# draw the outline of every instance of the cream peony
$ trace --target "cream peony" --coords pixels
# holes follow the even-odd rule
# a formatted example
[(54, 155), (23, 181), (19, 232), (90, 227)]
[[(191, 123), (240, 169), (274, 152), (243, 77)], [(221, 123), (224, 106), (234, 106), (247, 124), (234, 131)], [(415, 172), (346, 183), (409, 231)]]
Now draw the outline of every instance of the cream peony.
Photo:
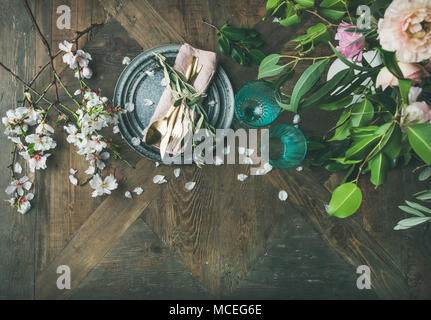
[[(417, 84), (421, 82), (422, 78), (429, 77), (430, 75), (425, 68), (418, 64), (404, 63), (400, 62), (399, 67), (404, 77), (404, 78), (413, 80), (413, 84)], [(381, 87), (384, 91), (388, 86), (393, 87), (399, 85), (398, 80), (385, 66), (379, 73), (376, 80), (376, 88)]]
[(379, 20), (378, 27), (378, 32), (381, 45), (383, 49), (390, 51), (396, 51), (397, 58), (402, 62), (410, 63), (415, 62), (421, 62), (427, 59), (431, 58), (431, 0), (394, 0), (385, 12), (384, 18)]
[(401, 123), (405, 125), (415, 124), (422, 123), (431, 123), (431, 108), (426, 102), (422, 101), (421, 102), (417, 101), (418, 97), (422, 93), (422, 89), (418, 87), (411, 87), (409, 94), (409, 105), (404, 107), (403, 107), (401, 115)]

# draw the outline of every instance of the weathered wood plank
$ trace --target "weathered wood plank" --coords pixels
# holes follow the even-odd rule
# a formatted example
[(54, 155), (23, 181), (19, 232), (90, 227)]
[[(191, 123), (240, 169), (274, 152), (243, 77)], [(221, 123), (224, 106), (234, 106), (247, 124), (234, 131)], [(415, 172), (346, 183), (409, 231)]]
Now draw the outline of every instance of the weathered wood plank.
[(368, 265), (372, 272), (372, 284), (374, 289), (379, 296), (383, 298), (408, 298), (408, 287), (406, 281), (405, 275), (399, 265), (394, 262), (389, 252), (380, 246), (376, 240), (366, 232), (362, 226), (352, 219), (329, 219), (325, 211), (325, 205), (329, 203), (330, 196), (329, 192), (312, 177), (309, 170), (305, 170), (300, 173), (295, 171), (284, 171), (280, 170), (272, 172), (266, 176), (273, 184), (276, 188), (284, 188), (288, 189), (290, 202), (294, 208), (303, 214), (307, 219), (322, 236), (323, 240), (334, 250), (338, 253), (354, 266), (364, 265)]
[(139, 217), (118, 242), (92, 270), (75, 291), (71, 299), (179, 299), (203, 299), (208, 298), (208, 292), (190, 272), (187, 267), (178, 262), (178, 258), (167, 245), (163, 244), (143, 220)]
[[(8, 197), (4, 192), (11, 179), (11, 174), (7, 167), (11, 161), (12, 145), (3, 132), (5, 126), (1, 125), (0, 145), (2, 152), (0, 152), (0, 176), (0, 190), (1, 194), (0, 209), (0, 299), (32, 299), (34, 295), (34, 267), (33, 263), (34, 255), (34, 228), (36, 216), (32, 214), (24, 215), (17, 213), (15, 209), (10, 208), (7, 202), (3, 201)], [(23, 9), (20, 2), (14, 1), (2, 1), (0, 5), (0, 28), (1, 32), (0, 45), (2, 49), (0, 53), (0, 60), (22, 78), (28, 81), (32, 77), (35, 67), (35, 35), (29, 19), (22, 19)], [(18, 101), (22, 101), (23, 86), (3, 70), (0, 70), (0, 102), (1, 116), (4, 117), (6, 110), (16, 107)], [(29, 5), (34, 9), (34, 2)], [(25, 162), (21, 161), (21, 165), (25, 166)]]
[[(102, 202), (81, 227), (60, 253), (55, 258), (41, 274), (37, 276), (36, 283), (36, 299), (62, 299), (70, 296), (73, 291), (86, 276), (130, 226), (141, 214), (148, 205), (152, 199), (154, 192), (157, 192), (157, 186), (150, 179), (143, 183), (140, 176), (132, 174), (133, 169), (131, 169), (128, 176), (130, 177), (128, 183), (135, 185), (141, 184), (145, 191), (141, 196), (133, 201), (125, 201), (124, 195), (125, 189), (124, 185)], [(56, 285), (58, 275), (56, 271), (59, 265), (68, 265), (71, 271), (71, 290), (59, 290)], [(136, 169), (138, 171), (147, 171), (153, 167), (153, 163), (149, 161), (141, 161)]]
[(180, 43), (184, 42), (183, 37), (169, 24), (162, 18), (146, 0), (121, 0), (117, 1), (110, 0), (100, 2), (108, 12), (115, 17), (127, 31), (145, 50), (162, 44), (173, 43)]

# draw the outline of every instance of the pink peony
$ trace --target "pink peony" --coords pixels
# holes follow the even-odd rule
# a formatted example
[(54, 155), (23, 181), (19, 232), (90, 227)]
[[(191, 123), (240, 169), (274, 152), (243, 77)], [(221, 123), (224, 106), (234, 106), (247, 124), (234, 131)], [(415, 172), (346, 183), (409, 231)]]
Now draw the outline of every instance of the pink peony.
[[(338, 27), (337, 32), (335, 36), (335, 40), (339, 40), (339, 44), (336, 48), (344, 58), (350, 59), (358, 55), (358, 61), (361, 62), (362, 60), (362, 50), (364, 46), (365, 40), (364, 38), (358, 41), (357, 41), (357, 40), (363, 36), (362, 34), (345, 31), (348, 29), (355, 28), (354, 24), (350, 24), (343, 21)], [(356, 40), (357, 42), (353, 44)]]
[[(404, 78), (413, 80), (413, 85), (421, 82), (422, 78), (431, 76), (425, 68), (418, 64), (404, 63), (400, 62), (399, 66), (403, 74)], [(398, 86), (398, 80), (386, 67), (382, 68), (377, 77), (376, 84), (376, 88), (380, 87), (384, 90), (389, 86), (391, 87)]]
[(396, 55), (399, 60), (406, 63), (420, 62), (425, 60), (431, 58), (431, 0), (394, 0), (385, 12), (384, 18), (379, 20), (378, 27), (378, 32), (382, 48), (389, 51), (396, 51)]

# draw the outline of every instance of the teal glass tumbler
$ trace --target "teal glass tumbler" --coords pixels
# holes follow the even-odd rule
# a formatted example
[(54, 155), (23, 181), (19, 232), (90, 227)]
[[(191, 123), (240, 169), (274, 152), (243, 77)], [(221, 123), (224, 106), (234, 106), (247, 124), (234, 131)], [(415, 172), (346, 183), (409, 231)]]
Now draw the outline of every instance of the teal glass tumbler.
[(281, 111), (276, 99), (274, 86), (269, 82), (261, 80), (256, 80), (247, 83), (241, 87), (235, 97), (235, 114), (240, 123), (248, 127), (263, 127), (272, 123), (279, 115)]
[[(264, 133), (269, 136), (269, 140), (267, 137), (263, 137), (261, 145), (261, 149), (262, 155), (269, 156), (269, 159), (265, 159), (274, 167), (280, 169), (289, 169), (297, 167), (305, 158), (307, 151), (307, 140), (301, 131), (297, 128), (291, 125), (285, 124), (277, 124), (271, 127)], [(268, 143), (263, 143), (264, 141), (268, 141)]]

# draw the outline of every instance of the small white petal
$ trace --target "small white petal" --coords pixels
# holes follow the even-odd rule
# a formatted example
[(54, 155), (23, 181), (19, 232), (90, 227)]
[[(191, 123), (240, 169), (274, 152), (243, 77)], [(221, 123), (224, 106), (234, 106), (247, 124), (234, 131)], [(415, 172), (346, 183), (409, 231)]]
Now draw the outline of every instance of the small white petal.
[(77, 89), (74, 93), (75, 96), (81, 94), (82, 90), (81, 92), (81, 89)]
[(217, 101), (213, 100), (209, 102), (208, 101), (208, 106), (213, 106), (217, 104)]
[(249, 157), (245, 157), (244, 159), (244, 163), (247, 164), (253, 164), (253, 160)]
[(196, 183), (197, 182), (188, 182), (185, 184), (185, 188), (190, 191), (195, 187)]
[(279, 20), (276, 16), (273, 20), (274, 23), (278, 23), (279, 21)]
[(247, 156), (251, 156), (254, 152), (256, 150), (252, 149), (245, 149), (245, 155)]
[(91, 166), (84, 172), (88, 175), (93, 175), (95, 172), (95, 168), (96, 170), (95, 166)]
[(166, 181), (165, 176), (161, 175), (156, 175), (155, 177), (154, 175), (153, 182), (153, 183), (158, 184), (162, 184), (167, 182), (167, 179)]
[(129, 199), (132, 199), (132, 195), (130, 191), (126, 191), (125, 193), (125, 197)]
[(150, 70), (152, 71), (145, 71), (145, 74), (150, 77), (153, 77), (154, 75), (154, 70)]
[(137, 187), (135, 188), (131, 191), (137, 194), (137, 195), (141, 195), (143, 193), (143, 189), (141, 187)]
[(223, 151), (225, 155), (231, 154), (230, 153), (230, 145), (227, 145), (226, 148), (225, 146)]
[(265, 174), (271, 171), (273, 168), (267, 161), (264, 165), (264, 168)]
[(245, 181), (248, 177), (247, 175), (243, 174), (238, 174), (237, 179), (242, 182), (243, 181)]
[(329, 205), (325, 204), (325, 206), (324, 207), (326, 212), (329, 213)]
[(304, 169), (303, 168), (302, 166), (298, 166), (296, 169), (296, 171), (300, 172)]
[(125, 105), (125, 110), (128, 112), (133, 112), (135, 108), (135, 106), (133, 102), (127, 102)]
[(116, 134), (120, 132), (118, 124), (117, 126), (116, 124), (113, 128), (113, 133)]
[(14, 166), (14, 172), (20, 174), (22, 173), (22, 167), (19, 162), (16, 162)]
[(300, 115), (298, 114), (296, 114), (293, 119), (293, 124), (298, 124), (300, 121)]
[(133, 146), (137, 146), (140, 145), (141, 142), (139, 138), (137, 137), (133, 137), (131, 140), (131, 142)]
[(149, 99), (144, 99), (143, 102), (145, 106), (150, 106), (154, 104), (154, 101), (153, 101)]
[(69, 173), (72, 175), (76, 174), (77, 170), (76, 170), (72, 168), (70, 168)]
[(73, 175), (69, 175), (69, 177), (70, 183), (76, 186), (78, 182), (77, 177), (76, 179)]
[(288, 193), (284, 190), (281, 190), (278, 195), (279, 199), (282, 201), (286, 201), (288, 197)]
[(125, 65), (129, 65), (131, 61), (131, 59), (129, 57), (125, 56), (122, 61), (122, 64)]
[(157, 160), (155, 163), (155, 167), (159, 167), (160, 165), (160, 164)]
[(175, 178), (178, 178), (180, 176), (181, 170), (180, 168), (176, 168), (175, 170), (174, 168), (174, 174)]
[(243, 147), (239, 147), (238, 149), (238, 153), (241, 155), (243, 155), (245, 152), (245, 148)]

